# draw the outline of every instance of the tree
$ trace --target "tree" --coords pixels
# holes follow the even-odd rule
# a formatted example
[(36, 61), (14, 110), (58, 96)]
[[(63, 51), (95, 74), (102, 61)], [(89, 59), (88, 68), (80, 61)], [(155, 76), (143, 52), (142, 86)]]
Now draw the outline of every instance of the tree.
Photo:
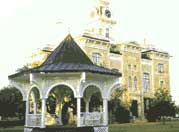
[(13, 117), (18, 117), (20, 119), (24, 119), (25, 107), (24, 102), (22, 100), (22, 96), (20, 92), (15, 88), (5, 87), (1, 90), (0, 91), (0, 115), (2, 118)]
[(16, 72), (21, 72), (28, 71), (30, 69), (30, 65), (28, 64), (27, 64), (22, 67), (17, 69)]
[(174, 117), (176, 112), (176, 107), (174, 103), (173, 101), (172, 103), (172, 97), (167, 89), (159, 89), (159, 91), (158, 89), (154, 95), (154, 99), (152, 101), (151, 106), (147, 112), (147, 119), (150, 121), (156, 121), (158, 118), (160, 121), (162, 118), (165, 124), (165, 118), (166, 116), (170, 116)]
[(129, 110), (126, 105), (123, 105), (125, 104), (121, 101), (121, 97), (124, 92), (126, 92), (126, 89), (116, 89), (112, 92), (111, 97), (111, 99), (109, 103), (109, 107), (107, 108), (109, 108), (110, 122), (116, 122), (125, 123), (129, 122), (130, 118), (130, 114)]

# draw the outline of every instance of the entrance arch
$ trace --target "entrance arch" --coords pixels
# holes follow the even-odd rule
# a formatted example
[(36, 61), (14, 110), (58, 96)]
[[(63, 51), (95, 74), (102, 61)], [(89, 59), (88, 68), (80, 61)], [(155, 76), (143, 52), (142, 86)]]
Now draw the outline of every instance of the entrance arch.
[(60, 84), (61, 85), (52, 85), (55, 87), (50, 87), (48, 90), (47, 101), (46, 106), (47, 104), (47, 108), (46, 119), (47, 117), (46, 125), (59, 125), (74, 124), (76, 119), (76, 100), (74, 96), (74, 89), (73, 89), (70, 87), (69, 86)]
[(29, 107), (29, 114), (36, 114), (40, 112), (40, 102), (41, 94), (38, 88), (34, 86), (34, 87), (31, 88), (28, 93), (27, 96), (28, 103)]
[(74, 87), (69, 84), (65, 83), (58, 83), (54, 84), (47, 89), (47, 92), (45, 92), (44, 98), (48, 98), (48, 95), (50, 91), (54, 88), (58, 86), (65, 86), (71, 89), (73, 92), (74, 97), (76, 97), (77, 93), (76, 95), (76, 91)]
[(106, 95), (107, 93), (106, 97), (107, 95), (108, 100), (110, 100), (112, 92), (116, 89), (122, 90), (121, 84), (119, 83), (113, 85), (108, 89)]

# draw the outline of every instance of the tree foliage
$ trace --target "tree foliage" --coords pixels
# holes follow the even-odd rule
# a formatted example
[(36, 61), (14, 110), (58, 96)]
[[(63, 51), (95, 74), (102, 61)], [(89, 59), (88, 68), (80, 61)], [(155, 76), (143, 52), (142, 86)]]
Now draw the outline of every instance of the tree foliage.
[(122, 89), (115, 89), (113, 92), (112, 90), (111, 99), (109, 102), (109, 117), (110, 123), (116, 122), (125, 123), (129, 122), (130, 118), (130, 114), (128, 109), (121, 100), (122, 93), (123, 94), (126, 90), (127, 89), (120, 90)]
[(5, 87), (1, 90), (0, 91), (0, 115), (2, 118), (13, 117), (17, 117), (17, 115), (20, 119), (23, 118), (24, 118), (25, 108), (24, 102), (22, 100), (22, 96), (20, 92), (15, 88)]
[(168, 90), (166, 89), (159, 89), (159, 91), (158, 89), (154, 95), (155, 96), (153, 100), (150, 108), (147, 113), (147, 119), (150, 121), (156, 121), (158, 118), (159, 120), (166, 116), (170, 116), (174, 117), (176, 112), (176, 107), (174, 103), (173, 101), (172, 103), (172, 98)]

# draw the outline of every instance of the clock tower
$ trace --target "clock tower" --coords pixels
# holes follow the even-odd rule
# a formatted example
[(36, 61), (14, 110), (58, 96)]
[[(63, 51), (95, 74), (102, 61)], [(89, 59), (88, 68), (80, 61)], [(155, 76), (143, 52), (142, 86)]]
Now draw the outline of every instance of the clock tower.
[(113, 19), (113, 15), (111, 11), (109, 6), (110, 4), (110, 0), (97, 0), (97, 2), (95, 8), (93, 8), (90, 14), (91, 20), (90, 24), (88, 24), (88, 26), (86, 30), (85, 31), (84, 35), (95, 38), (105, 40), (110, 42), (114, 40), (112, 37), (113, 35), (113, 27), (116, 23), (115, 19), (114, 21)]

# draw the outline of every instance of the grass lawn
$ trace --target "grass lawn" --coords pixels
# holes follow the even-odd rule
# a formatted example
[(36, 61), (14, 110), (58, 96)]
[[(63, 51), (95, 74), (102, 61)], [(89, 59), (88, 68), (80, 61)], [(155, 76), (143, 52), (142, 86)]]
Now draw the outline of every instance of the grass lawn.
[[(179, 121), (174, 121), (176, 122), (172, 121), (174, 122), (166, 122), (166, 125), (162, 125), (164, 124), (157, 122), (159, 123), (135, 123), (119, 124), (114, 124), (110, 125), (109, 130), (109, 132), (179, 132)], [(0, 128), (0, 132), (23, 132), (24, 127), (22, 126), (17, 126), (19, 127), (5, 128)]]
[(24, 126), (19, 126), (15, 127), (3, 128), (0, 127), (0, 132), (24, 132)]
[(119, 124), (114, 124), (110, 125), (109, 130), (109, 132), (179, 132), (179, 121), (174, 121), (176, 122), (172, 121), (174, 122), (166, 122), (166, 123), (164, 126), (163, 124), (159, 122), (155, 123), (135, 123)]

